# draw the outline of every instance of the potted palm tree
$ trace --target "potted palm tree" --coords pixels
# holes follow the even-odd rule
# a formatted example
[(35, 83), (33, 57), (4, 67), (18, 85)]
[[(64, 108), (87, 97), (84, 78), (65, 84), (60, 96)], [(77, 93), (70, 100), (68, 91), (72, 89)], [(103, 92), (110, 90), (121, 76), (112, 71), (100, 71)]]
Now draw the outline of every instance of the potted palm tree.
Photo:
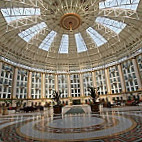
[(60, 91), (58, 91), (54, 90), (52, 94), (52, 98), (55, 102), (55, 106), (54, 104), (53, 109), (55, 114), (59, 114), (62, 113), (62, 107), (60, 99), (61, 97), (62, 92)]
[(91, 95), (92, 103), (90, 104), (91, 108), (91, 111), (94, 112), (98, 112), (99, 110), (99, 102), (96, 102), (96, 101), (99, 96), (97, 92), (97, 88), (96, 87), (88, 86), (88, 90), (90, 97)]

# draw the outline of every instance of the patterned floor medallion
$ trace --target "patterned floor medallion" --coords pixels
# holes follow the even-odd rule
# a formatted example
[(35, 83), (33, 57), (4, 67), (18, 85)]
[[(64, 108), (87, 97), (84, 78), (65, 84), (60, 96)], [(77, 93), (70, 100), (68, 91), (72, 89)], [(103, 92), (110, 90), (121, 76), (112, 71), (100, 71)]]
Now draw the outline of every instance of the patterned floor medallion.
[(41, 141), (50, 142), (56, 142), (60, 141), (69, 142), (69, 141), (76, 142), (76, 141), (83, 142), (142, 142), (142, 111), (131, 111), (127, 112), (106, 112), (98, 114), (84, 114), (72, 115), (60, 116), (62, 115), (54, 116), (49, 116), (45, 114), (47, 113), (42, 113), (37, 115), (33, 115), (29, 113), (28, 115), (23, 114), (16, 116), (10, 117), (0, 117), (0, 141), (5, 142), (37, 142)]

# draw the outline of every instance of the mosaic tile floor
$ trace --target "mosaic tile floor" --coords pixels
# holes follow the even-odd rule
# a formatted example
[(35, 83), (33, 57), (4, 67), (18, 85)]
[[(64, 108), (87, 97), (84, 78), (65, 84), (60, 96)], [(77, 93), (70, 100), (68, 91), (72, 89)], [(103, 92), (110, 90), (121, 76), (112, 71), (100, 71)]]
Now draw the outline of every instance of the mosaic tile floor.
[(41, 142), (39, 141), (46, 142), (56, 142), (60, 141), (67, 142), (96, 142), (142, 142), (142, 108), (139, 108), (135, 110), (131, 108), (126, 109), (128, 110), (122, 109), (125, 111), (119, 111), (118, 109), (111, 111), (102, 111), (101, 113), (89, 114), (63, 115), (65, 116), (59, 115), (55, 115), (57, 116), (50, 115), (46, 112), (37, 113), (17, 114), (10, 115), (6, 116), (0, 116), (0, 142)]

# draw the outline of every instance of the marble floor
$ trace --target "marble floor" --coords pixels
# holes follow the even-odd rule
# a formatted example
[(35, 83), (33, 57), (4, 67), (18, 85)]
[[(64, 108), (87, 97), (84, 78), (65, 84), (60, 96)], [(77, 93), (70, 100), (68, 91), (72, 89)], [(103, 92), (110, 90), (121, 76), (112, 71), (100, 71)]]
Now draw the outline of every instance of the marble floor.
[(0, 115), (0, 142), (57, 142), (85, 142), (142, 142), (142, 106), (137, 106), (135, 107), (122, 107), (110, 109), (102, 108), (99, 113), (89, 113), (70, 115), (72, 114), (66, 115), (53, 115), (52, 110), (49, 111), (30, 113), (19, 113), (8, 115)]

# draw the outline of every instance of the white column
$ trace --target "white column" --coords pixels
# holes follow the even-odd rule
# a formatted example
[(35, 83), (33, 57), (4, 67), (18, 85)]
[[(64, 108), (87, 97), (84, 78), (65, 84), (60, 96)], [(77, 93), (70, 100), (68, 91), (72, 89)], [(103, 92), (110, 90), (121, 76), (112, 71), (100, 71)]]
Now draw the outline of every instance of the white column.
[(108, 93), (106, 94), (111, 94), (111, 88), (109, 76), (109, 71), (107, 67), (105, 70), (105, 75), (107, 88)]
[(0, 62), (0, 77), (1, 79), (1, 75), (2, 67), (2, 62)]
[(72, 103), (71, 88), (70, 78), (70, 74), (67, 74), (67, 78), (68, 86), (68, 96), (69, 100), (68, 98), (69, 103), (67, 104), (71, 105)]
[(42, 99), (45, 98), (45, 73), (42, 73), (41, 76), (41, 97)]
[(16, 68), (14, 68), (14, 71), (12, 85), (12, 93), (11, 98), (14, 99), (16, 98), (16, 89), (17, 81), (18, 69)]
[(32, 72), (30, 71), (28, 75), (28, 79), (27, 86), (28, 84), (27, 89), (27, 98), (30, 99), (31, 99), (31, 91), (32, 79)]
[(126, 92), (126, 88), (124, 78), (122, 71), (122, 69), (121, 64), (118, 64), (118, 69), (120, 77), (121, 86), (122, 88), (122, 92)]
[(84, 94), (83, 81), (83, 77), (81, 73), (80, 74), (80, 92), (82, 97), (86, 96)]
[(70, 74), (67, 74), (67, 78), (68, 86), (68, 97), (71, 97), (71, 89), (70, 78)]
[(132, 59), (132, 60), (134, 67), (135, 74), (137, 79), (139, 91), (140, 90), (142, 89), (142, 84), (140, 74), (138, 67), (138, 66), (137, 62), (135, 58)]
[(55, 90), (58, 91), (59, 90), (58, 85), (58, 76), (59, 75), (55, 74)]
[(92, 72), (92, 75), (93, 87), (97, 87), (96, 81), (95, 72)]

